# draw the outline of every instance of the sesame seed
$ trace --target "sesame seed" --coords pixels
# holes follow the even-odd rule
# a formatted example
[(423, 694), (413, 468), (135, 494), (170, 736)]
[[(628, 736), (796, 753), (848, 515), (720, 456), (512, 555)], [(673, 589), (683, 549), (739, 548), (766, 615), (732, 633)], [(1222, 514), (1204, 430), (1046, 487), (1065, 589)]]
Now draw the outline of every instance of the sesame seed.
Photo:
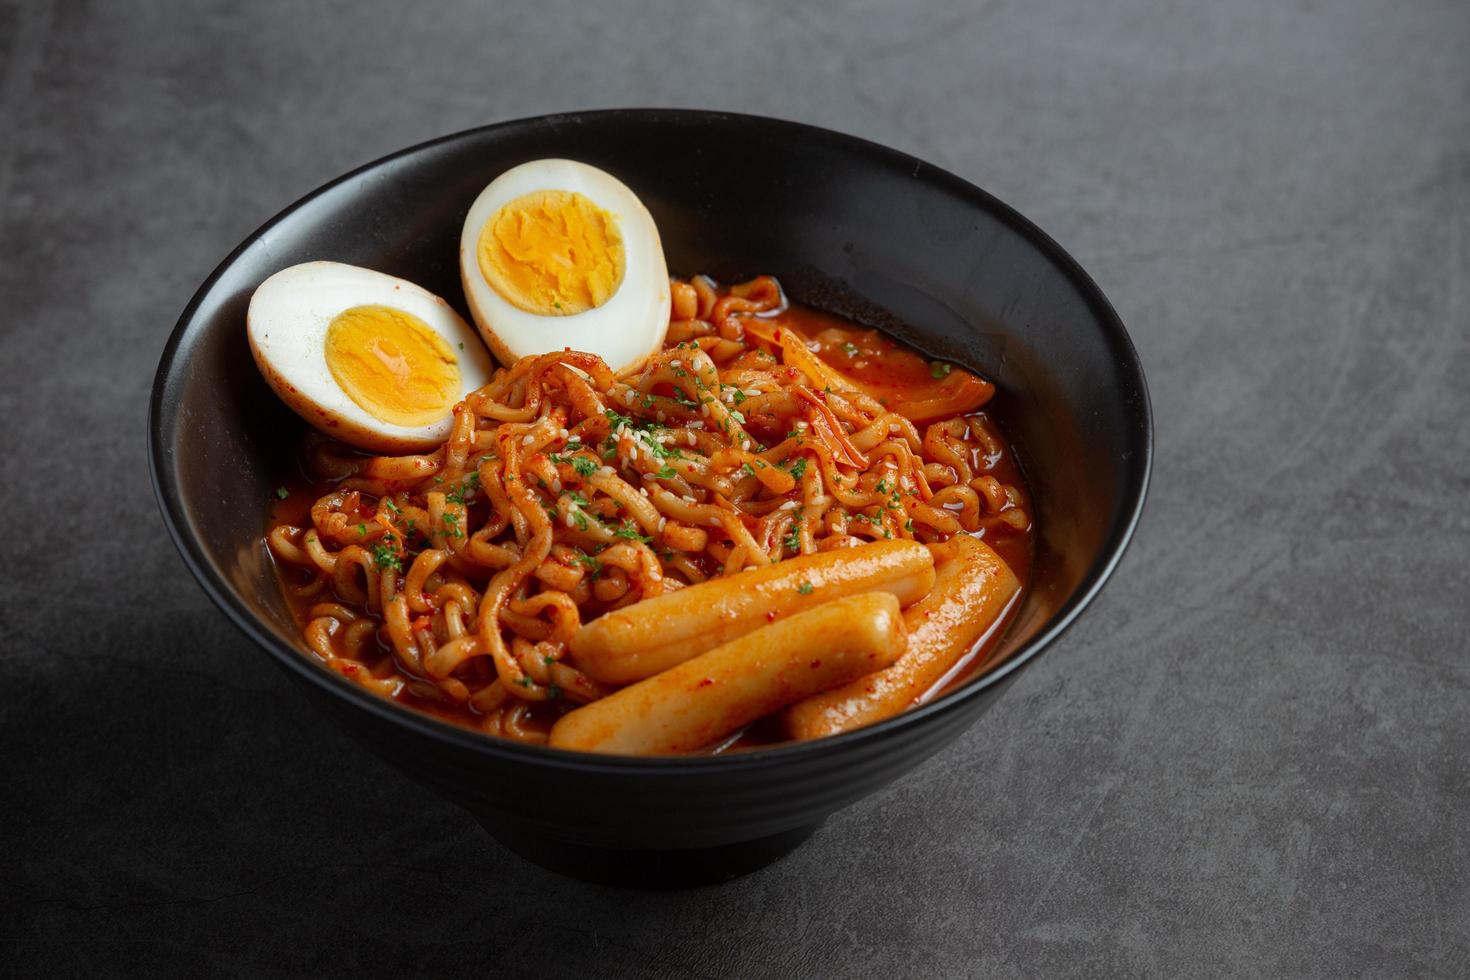
[(662, 532), (667, 524), (667, 518), (661, 516), (659, 520), (656, 528), (658, 532)]
[(521, 443), (523, 445), (531, 445), (534, 441), (534, 437), (529, 434), (522, 438)]
[[(688, 423), (688, 429), (693, 430), (702, 430), (704, 427), (704, 421), (695, 421)], [(691, 444), (693, 444), (693, 440), (691, 438)]]

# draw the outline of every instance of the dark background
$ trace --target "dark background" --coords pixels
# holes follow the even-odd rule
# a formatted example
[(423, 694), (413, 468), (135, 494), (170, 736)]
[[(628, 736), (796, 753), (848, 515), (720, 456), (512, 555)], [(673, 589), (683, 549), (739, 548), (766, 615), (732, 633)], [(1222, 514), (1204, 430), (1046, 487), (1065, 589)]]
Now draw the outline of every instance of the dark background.
[[(0, 971), (18, 975), (463, 973), (552, 976), (1464, 975), (1470, 972), (1470, 613), (1470, 9), (1460, 0), (1397, 3), (1314, 0), (796, 4), (578, 3), (125, 3), (0, 0), (0, 516)], [(145, 476), (145, 398), (164, 339), (193, 290), (239, 239), (288, 202), (346, 169), (413, 142), (487, 122), (561, 109), (665, 104), (740, 110), (818, 123), (905, 149), (981, 184), (1039, 222), (1093, 273), (1129, 326), (1149, 373), (1159, 433), (1154, 487), (1136, 543), (1101, 600), (962, 740), (896, 786), (834, 817), (810, 844), (780, 864), (721, 888), (669, 894), (618, 893), (545, 874), (497, 848), (472, 822), (347, 742), (207, 603), (165, 538)]]

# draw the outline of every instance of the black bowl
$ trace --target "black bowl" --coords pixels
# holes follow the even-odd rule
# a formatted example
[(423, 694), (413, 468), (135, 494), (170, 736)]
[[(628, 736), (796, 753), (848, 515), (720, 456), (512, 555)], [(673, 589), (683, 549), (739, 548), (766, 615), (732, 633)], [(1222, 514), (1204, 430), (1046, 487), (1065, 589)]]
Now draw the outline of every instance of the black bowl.
[[(443, 138), (381, 159), (318, 189), (271, 220), (227, 257), (191, 299), (164, 351), (150, 400), (150, 468), (166, 525), (185, 560), (209, 596), (348, 733), (404, 772), (471, 811), (495, 838), (525, 857), (566, 875), (645, 886), (729, 878), (773, 860), (806, 838), (826, 816), (884, 786), (956, 738), (1084, 609), (1116, 566), (1139, 518), (1151, 466), (1151, 419), (1142, 369), (1125, 330), (1096, 285), (1055, 242), (1010, 208), (976, 187), (913, 157), (844, 135), (783, 121), (712, 112), (627, 110), (565, 114), (500, 124)], [(261, 543), (267, 496), (290, 468), (301, 424), (269, 391), (250, 360), (244, 329), (247, 301), (257, 284), (284, 266), (319, 258), (358, 264), (413, 280), (462, 308), (456, 245), (466, 208), (487, 182), (510, 166), (543, 157), (571, 157), (610, 170), (638, 192), (659, 224), (671, 271), (735, 280), (761, 273), (776, 274), (793, 298), (878, 326), (933, 356), (971, 367), (998, 383), (995, 411), (1017, 451), (1033, 495), (1039, 537), (1032, 586), (1005, 640), (1012, 654), (1002, 667), (917, 710), (838, 738), (702, 759), (605, 757), (505, 743), (377, 699), (307, 656)]]

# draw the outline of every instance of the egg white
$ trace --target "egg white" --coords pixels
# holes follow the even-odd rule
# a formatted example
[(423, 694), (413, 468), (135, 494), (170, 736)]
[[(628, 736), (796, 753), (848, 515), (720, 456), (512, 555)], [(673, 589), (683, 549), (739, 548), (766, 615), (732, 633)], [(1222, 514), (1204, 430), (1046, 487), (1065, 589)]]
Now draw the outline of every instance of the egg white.
[[(465, 296), (482, 337), (502, 362), (509, 365), (521, 357), (569, 348), (598, 355), (615, 371), (632, 367), (660, 348), (668, 328), (670, 293), (667, 269), (657, 229), (645, 206), (625, 184), (598, 168), (571, 160), (543, 159), (516, 166), (493, 180), (472, 203), (461, 232), (460, 267)], [(625, 264), (623, 277), (616, 292), (602, 305), (571, 316), (541, 316), (518, 308), (502, 297), (486, 280), (479, 266), (478, 247), (484, 225), (505, 205), (529, 193), (553, 190), (580, 193), (614, 217), (623, 243)]]
[(412, 314), (447, 342), (458, 360), (461, 387), (455, 401), (487, 383), (494, 369), (491, 358), (473, 329), (441, 298), (408, 281), (360, 267), (335, 262), (319, 261), (295, 265), (274, 274), (254, 291), (247, 313), (247, 332), (252, 353), (264, 377), (279, 397), (312, 425), (345, 442), (377, 453), (407, 452), (435, 448), (447, 438), (452, 426), (452, 414), (427, 426), (407, 427), (380, 420), (355, 403), (337, 384), (326, 361), (325, 342), (329, 325), (340, 312), (357, 306), (380, 305)]

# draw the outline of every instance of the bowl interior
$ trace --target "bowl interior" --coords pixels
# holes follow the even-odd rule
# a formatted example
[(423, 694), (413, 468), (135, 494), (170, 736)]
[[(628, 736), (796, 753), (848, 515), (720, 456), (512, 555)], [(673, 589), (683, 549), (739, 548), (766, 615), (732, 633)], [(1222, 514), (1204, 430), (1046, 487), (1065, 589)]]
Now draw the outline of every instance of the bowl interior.
[[(750, 117), (698, 112), (612, 111), (526, 120), (448, 137), (369, 165), (292, 205), (233, 253), (193, 299), (165, 353), (154, 395), (151, 429), (154, 475), (167, 516), (207, 589), (266, 634), (267, 644), (301, 658), (297, 629), (280, 594), (261, 541), (268, 497), (291, 467), (302, 423), (276, 399), (260, 378), (245, 342), (245, 311), (253, 288), (281, 267), (318, 258), (358, 264), (406, 278), (442, 296), (466, 314), (458, 278), (457, 239), (468, 206), (485, 184), (507, 168), (534, 158), (565, 156), (600, 166), (623, 179), (646, 203), (659, 226), (671, 272), (736, 280), (762, 273), (776, 274), (792, 297), (884, 329), (926, 353), (973, 368), (998, 383), (995, 412), (1021, 460), (1034, 500), (1038, 531), (1032, 586), (1005, 640), (1017, 667), (1080, 612), (1123, 551), (1142, 504), (1151, 446), (1147, 399), (1135, 352), (1101, 293), (1062, 250), (1009, 208), (964, 182), (901, 153), (810, 127)], [(321, 669), (322, 683), (353, 691), (350, 684)]]

